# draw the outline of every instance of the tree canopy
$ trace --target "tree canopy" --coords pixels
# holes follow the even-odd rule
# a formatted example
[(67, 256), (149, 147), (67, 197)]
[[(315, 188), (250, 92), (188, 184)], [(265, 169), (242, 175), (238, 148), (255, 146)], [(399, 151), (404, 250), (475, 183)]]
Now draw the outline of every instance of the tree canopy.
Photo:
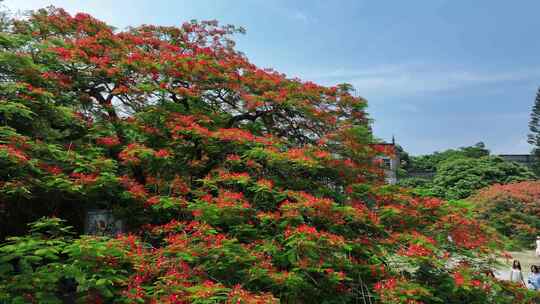
[[(518, 181), (532, 180), (536, 178), (535, 174), (528, 168), (515, 162), (509, 162), (497, 156), (491, 156), (489, 151), (481, 141), (475, 145), (456, 149), (450, 149), (432, 154), (410, 157), (407, 168), (398, 184), (405, 187), (415, 188), (417, 193), (424, 195), (430, 195), (451, 200), (467, 198), (479, 189), (496, 184), (505, 184)], [(433, 174), (432, 178), (413, 175), (416, 174)]]
[(507, 162), (500, 158), (496, 157), (482, 157), (480, 158), (458, 158), (441, 163), (437, 169), (437, 173), (431, 184), (432, 191), (438, 196), (448, 199), (461, 199), (472, 195), (475, 191), (490, 185), (499, 184), (506, 184), (514, 182), (536, 179), (534, 173), (527, 168), (516, 163)]
[(469, 199), (479, 211), (479, 217), (488, 221), (502, 234), (509, 238), (514, 246), (518, 248), (531, 248), (534, 244), (536, 238), (540, 231), (540, 182), (536, 181), (527, 181), (503, 185), (497, 184), (482, 189)]
[(537, 158), (537, 162), (534, 168), (537, 175), (540, 175), (540, 87), (537, 92), (535, 100), (530, 115), (529, 126), (528, 143), (533, 146), (533, 155)]
[(435, 152), (431, 154), (410, 157), (409, 165), (406, 169), (407, 171), (416, 172), (414, 171), (423, 172), (434, 172), (437, 170), (437, 166), (441, 163), (452, 159), (465, 158), (477, 158), (490, 155), (490, 151), (486, 148), (484, 142), (479, 142), (472, 146), (462, 147), (458, 149), (450, 149), (440, 152)]
[[(243, 30), (213, 22), (188, 22), (179, 27), (146, 25), (120, 31), (86, 14), (70, 15), (61, 9), (51, 8), (34, 11), (26, 18), (10, 21), (0, 36), (0, 217), (9, 237), (0, 247), (0, 300), (15, 303), (59, 303), (66, 297), (93, 303), (355, 303), (370, 294), (381, 303), (513, 303), (534, 297), (515, 285), (500, 282), (487, 274), (499, 244), (496, 234), (460, 209), (435, 198), (420, 198), (383, 183), (383, 173), (374, 156), (392, 152), (374, 142), (364, 99), (350, 95), (350, 85), (327, 87), (291, 78), (272, 70), (259, 68), (234, 48), (231, 36)], [(115, 237), (81, 236), (84, 213), (90, 208), (109, 208), (128, 225), (125, 234)], [(33, 221), (27, 234), (22, 225)]]

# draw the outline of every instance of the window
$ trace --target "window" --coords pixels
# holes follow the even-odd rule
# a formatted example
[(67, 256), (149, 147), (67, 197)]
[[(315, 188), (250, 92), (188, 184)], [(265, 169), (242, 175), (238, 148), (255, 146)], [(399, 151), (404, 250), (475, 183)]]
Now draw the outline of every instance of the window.
[(391, 159), (387, 158), (384, 158), (383, 161), (383, 168), (386, 169), (390, 170), (391, 168)]

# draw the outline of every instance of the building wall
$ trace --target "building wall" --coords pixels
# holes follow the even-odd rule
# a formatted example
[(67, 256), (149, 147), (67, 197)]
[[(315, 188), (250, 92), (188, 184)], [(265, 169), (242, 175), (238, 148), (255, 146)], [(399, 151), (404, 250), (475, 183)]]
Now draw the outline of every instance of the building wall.
[(383, 167), (385, 176), (385, 180), (387, 184), (396, 184), (398, 179), (397, 174), (400, 162), (399, 156), (396, 152), (395, 143), (380, 143), (376, 145), (388, 147), (388, 151), (391, 151), (390, 155), (382, 155), (375, 158), (383, 161)]
[(384, 164), (383, 163), (384, 168), (385, 178), (386, 183), (391, 184), (396, 184), (397, 182), (397, 171), (399, 167), (399, 158), (397, 155), (393, 157), (386, 156), (382, 157), (379, 158), (383, 160)]

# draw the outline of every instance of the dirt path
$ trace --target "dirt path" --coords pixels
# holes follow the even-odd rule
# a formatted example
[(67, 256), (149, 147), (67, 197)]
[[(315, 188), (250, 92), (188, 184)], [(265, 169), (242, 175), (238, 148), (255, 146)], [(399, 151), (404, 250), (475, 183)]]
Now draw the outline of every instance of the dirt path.
[(528, 251), (513, 252), (509, 252), (513, 257), (507, 261), (504, 260), (502, 261), (505, 265), (496, 270), (495, 275), (499, 278), (505, 280), (509, 280), (509, 275), (513, 259), (514, 260), (519, 260), (521, 264), (524, 277), (527, 278), (530, 272), (530, 265), (540, 265), (540, 258), (535, 256), (535, 250), (526, 250)]

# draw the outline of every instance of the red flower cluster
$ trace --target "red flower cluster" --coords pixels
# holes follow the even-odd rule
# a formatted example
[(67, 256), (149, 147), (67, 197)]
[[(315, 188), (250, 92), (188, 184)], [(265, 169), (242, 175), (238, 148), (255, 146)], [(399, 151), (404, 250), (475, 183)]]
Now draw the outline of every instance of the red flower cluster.
[(417, 244), (411, 244), (405, 249), (400, 250), (400, 254), (410, 257), (423, 257), (432, 255), (434, 253), (429, 249), (424, 247), (424, 246)]
[(67, 49), (63, 47), (54, 47), (49, 50), (55, 53), (61, 58), (64, 60), (69, 60), (73, 58), (73, 54), (72, 51)]
[(394, 156), (395, 154), (396, 153), (393, 145), (385, 144), (372, 144), (371, 147), (377, 154), (380, 154), (390, 156)]
[(24, 152), (20, 150), (13, 146), (8, 145), (0, 144), (0, 151), (5, 151), (9, 157), (20, 163), (24, 163), (28, 162), (29, 158)]
[(86, 185), (95, 183), (98, 177), (98, 174), (96, 173), (87, 174), (78, 172), (74, 172), (69, 175), (74, 179), (74, 180), (77, 184), (78, 183)]
[(134, 198), (139, 199), (145, 200), (148, 195), (148, 193), (145, 188), (144, 185), (142, 185), (136, 182), (136, 181), (125, 175), (121, 177), (120, 178), (120, 182)]
[(49, 165), (45, 163), (40, 163), (39, 166), (42, 169), (53, 175), (58, 175), (63, 173), (63, 169), (58, 166), (53, 165)]
[(182, 139), (188, 134), (192, 134), (201, 136), (205, 137), (209, 137), (212, 133), (207, 129), (199, 124), (203, 122), (208, 120), (204, 117), (198, 117), (191, 115), (184, 115), (176, 113), (172, 114), (167, 122), (167, 125), (170, 130), (173, 139)]
[(257, 185), (261, 187), (269, 189), (269, 190), (273, 188), (274, 184), (271, 180), (265, 179), (260, 179), (257, 181)]
[(297, 235), (302, 235), (306, 237), (311, 240), (326, 240), (329, 244), (334, 245), (341, 245), (345, 243), (345, 239), (342, 236), (323, 231), (319, 231), (314, 227), (304, 224), (293, 228), (289, 227), (285, 230), (284, 235), (287, 238)]
[(226, 159), (227, 161), (236, 162), (241, 161), (241, 159), (239, 155), (235, 154), (231, 154), (229, 155), (228, 155)]
[(152, 156), (158, 157), (159, 156), (165, 155), (169, 152), (163, 151), (156, 155), (156, 152), (142, 144), (136, 143), (132, 143), (128, 145), (120, 152), (119, 157), (124, 164), (140, 164), (143, 159)]
[(526, 182), (512, 183), (503, 185), (499, 184), (493, 185), (480, 190), (480, 191), (470, 199), (479, 203), (493, 201), (491, 202), (513, 200), (527, 203), (528, 204), (533, 204), (539, 200), (540, 200), (540, 181), (524, 181)]
[(234, 172), (228, 172), (222, 171), (220, 172), (219, 173), (219, 179), (222, 181), (228, 181), (245, 182), (250, 180), (251, 178), (248, 172), (238, 172), (240, 173)]
[(245, 200), (243, 194), (238, 192), (224, 191), (220, 191), (219, 196), (213, 200), (216, 205), (220, 208), (237, 207), (245, 208), (249, 208), (251, 207), (248, 201)]
[(118, 137), (114, 136), (108, 136), (106, 137), (101, 137), (96, 139), (96, 143), (107, 147), (112, 147), (116, 146), (120, 144), (120, 141)]
[(168, 149), (161, 149), (159, 150), (154, 152), (154, 156), (157, 158), (168, 158), (172, 155), (171, 154)]
[(461, 217), (456, 216), (452, 216), (454, 228), (450, 230), (450, 234), (452, 241), (457, 245), (461, 247), (471, 249), (480, 247), (484, 245), (488, 242), (488, 236), (484, 233), (484, 229), (480, 225), (478, 221), (468, 219)]

